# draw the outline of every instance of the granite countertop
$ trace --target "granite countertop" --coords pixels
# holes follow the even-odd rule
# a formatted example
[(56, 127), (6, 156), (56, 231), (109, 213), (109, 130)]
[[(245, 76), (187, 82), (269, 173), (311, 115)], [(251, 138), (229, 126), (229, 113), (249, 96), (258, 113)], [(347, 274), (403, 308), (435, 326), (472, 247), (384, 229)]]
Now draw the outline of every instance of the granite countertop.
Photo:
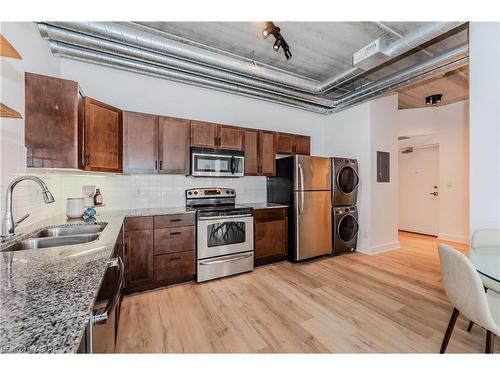
[[(168, 207), (164, 208), (111, 211), (99, 213), (95, 220), (108, 224), (97, 240), (83, 244), (7, 252), (0, 252), (0, 353), (67, 353), (76, 352), (92, 310), (104, 275), (125, 217), (186, 213), (195, 213), (192, 209), (184, 207)], [(67, 220), (66, 215), (59, 215), (23, 229), (22, 232), (29, 233), (49, 226), (67, 224), (86, 224), (81, 220)], [(27, 236), (18, 236), (16, 240), (22, 238)]]
[(282, 208), (288, 208), (289, 206), (284, 204), (280, 204), (263, 202), (249, 202), (247, 203), (242, 203), (242, 205), (247, 205), (252, 207), (255, 209), (263, 209)]

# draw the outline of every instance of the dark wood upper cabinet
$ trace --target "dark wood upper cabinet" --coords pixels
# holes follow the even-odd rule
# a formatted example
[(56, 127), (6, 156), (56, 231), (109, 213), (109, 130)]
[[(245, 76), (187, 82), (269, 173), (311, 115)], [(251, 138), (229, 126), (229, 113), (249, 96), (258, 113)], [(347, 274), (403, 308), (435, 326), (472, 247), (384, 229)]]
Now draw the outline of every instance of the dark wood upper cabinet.
[(217, 125), (212, 123), (192, 120), (190, 122), (190, 126), (191, 146), (199, 147), (216, 148), (217, 132)]
[(123, 142), (122, 119), (122, 111), (119, 109), (86, 96), (83, 101), (83, 120), (80, 125), (80, 132), (79, 143), (82, 157), (80, 167), (85, 170), (115, 172), (122, 172), (122, 148)]
[(159, 173), (184, 174), (189, 174), (189, 142), (190, 136), (189, 129), (190, 129), (188, 120), (169, 117), (159, 117)]
[(241, 128), (237, 127), (230, 126), (224, 125), (217, 125), (217, 132), (218, 136), (217, 143), (217, 147), (221, 149), (237, 150), (242, 151), (243, 149), (243, 133)]
[(276, 154), (275, 149), (275, 133), (270, 131), (265, 131), (261, 130), (259, 133), (259, 144), (258, 150), (260, 170), (260, 175), (271, 176), (275, 176), (275, 170), (276, 166), (275, 159)]
[(283, 133), (279, 132), (277, 133), (276, 134), (276, 152), (277, 154), (288, 155), (292, 155), (293, 153), (293, 134)]
[(259, 175), (260, 168), (259, 168), (258, 145), (258, 135), (259, 131), (254, 129), (244, 129), (244, 152), (245, 156), (244, 165), (244, 175)]
[(124, 111), (123, 114), (123, 168), (125, 173), (156, 173), (158, 169), (158, 116), (148, 114)]
[(293, 138), (293, 142), (294, 146), (293, 153), (295, 154), (306, 155), (310, 155), (310, 138), (309, 136), (299, 135), (294, 135)]
[(78, 104), (80, 96), (77, 82), (25, 72), (25, 144), (27, 148), (27, 167), (60, 168), (78, 168)]

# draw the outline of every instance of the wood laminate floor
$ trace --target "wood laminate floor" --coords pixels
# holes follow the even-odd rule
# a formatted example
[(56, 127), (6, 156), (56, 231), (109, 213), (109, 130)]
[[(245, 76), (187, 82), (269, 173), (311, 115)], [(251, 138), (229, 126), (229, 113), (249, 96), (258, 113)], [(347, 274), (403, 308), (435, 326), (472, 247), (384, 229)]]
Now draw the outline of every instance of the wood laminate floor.
[[(258, 268), (250, 273), (199, 284), (190, 283), (125, 297), (123, 301), (117, 348), (118, 352), (137, 353), (419, 353), (438, 353), (452, 309), (442, 290), (436, 238), (400, 232), (401, 249), (372, 256), (356, 253), (298, 264), (285, 262)], [(471, 333), (466, 332), (467, 321), (460, 316), (448, 348), (449, 353), (480, 353), (484, 351), (485, 331), (475, 326)], [(500, 353), (500, 339), (497, 339), (496, 352)], [(463, 251), (467, 247), (456, 245)]]

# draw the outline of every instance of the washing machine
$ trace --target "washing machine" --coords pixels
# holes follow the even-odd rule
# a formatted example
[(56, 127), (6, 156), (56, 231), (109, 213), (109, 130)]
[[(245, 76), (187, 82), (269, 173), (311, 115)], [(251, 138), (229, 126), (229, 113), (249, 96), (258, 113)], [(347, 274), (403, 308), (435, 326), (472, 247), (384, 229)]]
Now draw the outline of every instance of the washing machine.
[(351, 252), (356, 249), (358, 232), (359, 228), (358, 223), (358, 212), (356, 206), (340, 206), (338, 207), (333, 207), (333, 250), (332, 255), (337, 255), (342, 253)]
[(356, 204), (359, 180), (358, 173), (358, 163), (356, 159), (333, 157), (332, 162), (332, 206), (350, 206)]

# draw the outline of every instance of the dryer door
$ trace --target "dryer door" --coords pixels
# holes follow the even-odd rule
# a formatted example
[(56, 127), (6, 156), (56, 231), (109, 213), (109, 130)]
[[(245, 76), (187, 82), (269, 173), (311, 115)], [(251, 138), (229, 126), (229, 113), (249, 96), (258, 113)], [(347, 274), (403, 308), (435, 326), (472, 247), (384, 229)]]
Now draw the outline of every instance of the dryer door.
[(348, 165), (345, 165), (337, 172), (336, 181), (338, 189), (343, 193), (347, 194), (351, 194), (356, 188), (359, 182), (359, 178), (357, 173), (353, 167)]
[(337, 233), (338, 237), (342, 242), (347, 243), (355, 239), (359, 229), (358, 222), (354, 216), (349, 213), (341, 218), (338, 224), (337, 229)]

